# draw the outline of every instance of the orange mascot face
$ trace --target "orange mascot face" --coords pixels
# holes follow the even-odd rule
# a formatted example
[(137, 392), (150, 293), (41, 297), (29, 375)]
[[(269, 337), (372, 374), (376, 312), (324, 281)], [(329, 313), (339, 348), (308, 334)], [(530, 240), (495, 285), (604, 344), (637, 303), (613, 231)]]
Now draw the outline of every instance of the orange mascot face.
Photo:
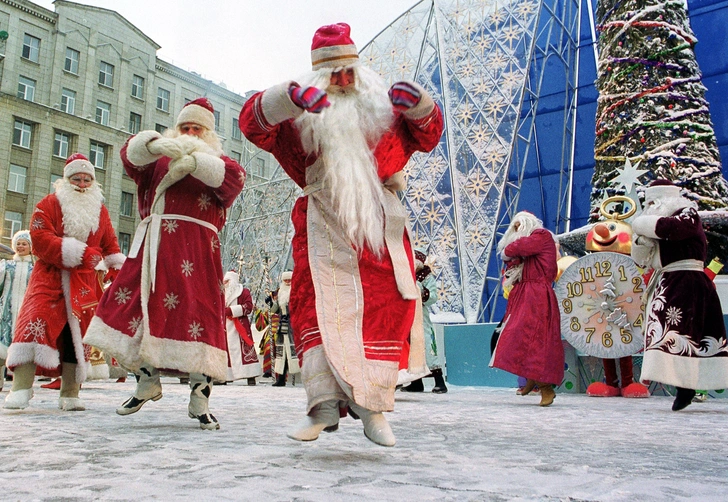
[[(587, 234), (585, 247), (587, 251), (598, 252), (609, 251), (629, 255), (631, 251), (632, 229), (631, 225), (623, 221), (633, 215), (636, 209), (634, 202), (630, 199), (622, 196), (618, 196), (607, 199), (603, 202), (600, 211), (606, 220), (596, 223)], [(626, 214), (609, 213), (605, 210), (607, 205), (621, 200), (630, 203), (632, 207)]]

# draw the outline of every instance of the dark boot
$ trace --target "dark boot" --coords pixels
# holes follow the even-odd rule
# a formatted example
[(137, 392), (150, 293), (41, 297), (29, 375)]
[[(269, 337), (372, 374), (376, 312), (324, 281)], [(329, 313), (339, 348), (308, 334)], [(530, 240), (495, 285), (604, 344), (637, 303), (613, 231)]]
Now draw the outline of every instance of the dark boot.
[(424, 392), (424, 385), (421, 378), (408, 383), (410, 384), (399, 389), (403, 392)]
[(247, 380), (247, 385), (250, 386), (255, 386), (256, 384), (256, 378), (254, 377), (249, 377)]
[(431, 371), (432, 375), (435, 381), (435, 386), (431, 391), (438, 394), (447, 393), (448, 390), (446, 386), (444, 377), (442, 373), (442, 369), (439, 368)]
[(277, 375), (276, 380), (271, 386), (278, 387), (286, 386), (286, 373), (281, 374)]
[(696, 391), (692, 389), (688, 389), (679, 387), (676, 387), (677, 393), (674, 401), (672, 407), (672, 411), (679, 411), (685, 408), (691, 404), (692, 400), (696, 393)]

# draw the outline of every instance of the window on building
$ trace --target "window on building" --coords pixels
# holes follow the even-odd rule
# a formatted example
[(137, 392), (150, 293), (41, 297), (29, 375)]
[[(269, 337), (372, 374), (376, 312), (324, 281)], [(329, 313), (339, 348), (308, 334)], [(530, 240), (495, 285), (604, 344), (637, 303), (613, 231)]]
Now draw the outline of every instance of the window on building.
[(141, 130), (141, 126), (142, 116), (134, 112), (130, 112), (129, 125), (129, 132), (132, 134), (137, 134)]
[(50, 188), (49, 193), (53, 193), (55, 191), (55, 187), (54, 185), (57, 180), (62, 178), (62, 176), (55, 174), (51, 174), (50, 181)]
[(131, 217), (133, 214), (133, 201), (134, 197), (133, 193), (127, 192), (122, 191), (120, 213), (123, 216), (127, 216)]
[(64, 70), (74, 74), (78, 74), (78, 71), (80, 55), (79, 51), (73, 49), (67, 46), (64, 66)]
[(26, 193), (25, 187), (27, 175), (27, 168), (13, 164), (10, 164), (10, 170), (8, 182), (8, 190), (11, 191), (21, 193)]
[(130, 249), (131, 239), (131, 234), (120, 232), (118, 238), (118, 243), (121, 251), (124, 255), (128, 255)]
[(15, 119), (13, 138), (13, 144), (25, 148), (30, 148), (31, 144), (33, 124), (20, 120)]
[(92, 140), (90, 143), (90, 149), (89, 160), (96, 168), (103, 169), (105, 168), (106, 149), (106, 145), (97, 142)]
[(235, 151), (231, 151), (230, 156), (232, 159), (239, 163), (241, 162), (241, 153)]
[(19, 231), (22, 227), (23, 214), (21, 213), (10, 211), (6, 211), (4, 219), (3, 236), (8, 239), (11, 239), (14, 234)]
[(161, 134), (162, 134), (168, 129), (165, 125), (157, 123), (156, 125), (155, 123), (155, 131), (156, 131)]
[(156, 108), (168, 113), (169, 109), (170, 91), (169, 91), (160, 87), (158, 89), (157, 101)]
[(239, 127), (239, 122), (238, 118), (233, 118), (232, 121), (232, 133), (231, 135), (233, 139), (241, 140), (241, 131)]
[(98, 83), (105, 86), (109, 87), (113, 87), (113, 80), (114, 66), (101, 60), (99, 67), (99, 78)]
[(64, 132), (56, 131), (54, 140), (53, 155), (65, 159), (67, 158), (69, 153), (70, 139), (70, 135)]
[(109, 125), (110, 113), (111, 109), (111, 105), (102, 101), (97, 101), (96, 110), (96, 116), (95, 121), (102, 125)]
[(262, 177), (264, 177), (265, 171), (265, 160), (262, 158), (256, 158), (255, 161), (255, 165), (254, 172), (257, 176)]
[(136, 98), (143, 99), (144, 87), (144, 78), (138, 75), (134, 74), (132, 80), (131, 95)]
[(34, 62), (39, 62), (39, 56), (41, 39), (25, 33), (22, 51), (22, 58), (27, 59)]
[(34, 94), (36, 86), (36, 81), (28, 78), (21, 75), (19, 79), (17, 97), (26, 100), (30, 101), (34, 101)]
[(220, 131), (220, 112), (218, 111), (214, 111), (215, 130), (218, 131)]
[(63, 88), (62, 93), (60, 107), (61, 111), (71, 114), (74, 114), (75, 110), (76, 92), (69, 89)]

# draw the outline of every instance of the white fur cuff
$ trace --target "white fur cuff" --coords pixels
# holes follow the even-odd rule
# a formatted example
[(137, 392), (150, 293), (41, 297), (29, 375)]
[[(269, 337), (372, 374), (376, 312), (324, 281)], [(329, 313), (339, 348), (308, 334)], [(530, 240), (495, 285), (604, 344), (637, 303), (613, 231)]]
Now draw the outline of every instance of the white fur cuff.
[(224, 180), (225, 174), (225, 163), (221, 158), (208, 154), (200, 152), (195, 152), (191, 154), (196, 159), (196, 169), (190, 174), (212, 188), (217, 188), (221, 186)]
[(435, 103), (427, 91), (420, 85), (414, 82), (409, 81), (408, 83), (417, 89), (420, 93), (420, 100), (417, 105), (404, 112), (404, 115), (411, 120), (421, 120), (431, 114), (435, 106)]
[(135, 166), (144, 166), (152, 163), (161, 158), (161, 155), (155, 155), (150, 153), (147, 148), (147, 144), (151, 141), (156, 139), (161, 138), (161, 134), (156, 131), (150, 130), (142, 131), (130, 139), (128, 143), (126, 152), (128, 160)]
[(62, 263), (65, 268), (73, 268), (79, 266), (82, 262), (83, 256), (87, 245), (84, 243), (72, 237), (64, 237), (62, 240)]
[(122, 253), (116, 253), (108, 255), (104, 258), (104, 262), (108, 268), (119, 269), (120, 270), (126, 259), (126, 256)]
[(270, 124), (274, 125), (293, 118), (298, 118), (304, 111), (292, 102), (288, 93), (288, 89), (292, 81), (288, 81), (272, 87), (263, 92), (261, 99), (261, 106), (263, 115), (266, 121)]
[(243, 307), (240, 305), (233, 305), (229, 308), (231, 308), (233, 317), (241, 317), (243, 314)]
[(656, 230), (656, 225), (661, 216), (653, 215), (641, 215), (634, 219), (632, 223), (633, 232), (636, 234), (652, 238), (658, 238), (655, 232)]

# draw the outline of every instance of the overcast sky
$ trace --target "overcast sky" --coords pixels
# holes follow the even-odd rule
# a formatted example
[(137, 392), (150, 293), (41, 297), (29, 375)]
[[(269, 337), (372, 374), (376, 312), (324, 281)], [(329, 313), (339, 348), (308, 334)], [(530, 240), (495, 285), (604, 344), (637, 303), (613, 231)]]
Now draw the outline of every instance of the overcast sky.
[[(161, 46), (157, 56), (184, 69), (195, 71), (217, 83), (223, 83), (230, 89), (241, 94), (252, 89), (259, 90), (300, 75), (310, 69), (310, 47), (313, 34), (319, 26), (346, 21), (352, 28), (352, 38), (360, 50), (400, 15), (420, 0), (136, 0), (79, 0), (78, 3), (101, 7), (116, 11)], [(53, 0), (32, 0), (43, 7), (54, 10)]]

